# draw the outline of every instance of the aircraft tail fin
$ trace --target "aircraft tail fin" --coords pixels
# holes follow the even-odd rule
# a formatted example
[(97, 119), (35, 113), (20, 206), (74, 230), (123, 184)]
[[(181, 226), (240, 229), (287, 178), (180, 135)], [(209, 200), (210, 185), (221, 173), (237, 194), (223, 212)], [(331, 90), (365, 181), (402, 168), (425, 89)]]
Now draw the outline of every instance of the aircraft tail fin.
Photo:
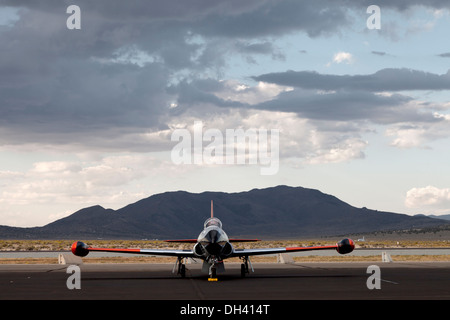
[(213, 218), (213, 200), (211, 200), (211, 218)]

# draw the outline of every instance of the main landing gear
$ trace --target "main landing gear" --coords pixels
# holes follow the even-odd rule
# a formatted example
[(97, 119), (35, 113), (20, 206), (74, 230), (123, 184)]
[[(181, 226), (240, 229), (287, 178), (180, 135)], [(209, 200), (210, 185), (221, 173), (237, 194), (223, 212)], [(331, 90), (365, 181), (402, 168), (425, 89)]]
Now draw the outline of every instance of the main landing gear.
[(243, 256), (245, 257), (239, 257), (242, 259), (243, 263), (241, 265), (241, 277), (245, 277), (246, 274), (249, 274), (249, 263), (252, 271), (253, 273), (254, 271), (254, 270), (251, 264), (251, 262), (248, 256)]
[(179, 275), (183, 278), (185, 278), (186, 274), (186, 267), (184, 263), (183, 262), (184, 257), (178, 257), (176, 262), (175, 264), (172, 272), (174, 273), (177, 266), (178, 264), (178, 269), (177, 274), (181, 274)]

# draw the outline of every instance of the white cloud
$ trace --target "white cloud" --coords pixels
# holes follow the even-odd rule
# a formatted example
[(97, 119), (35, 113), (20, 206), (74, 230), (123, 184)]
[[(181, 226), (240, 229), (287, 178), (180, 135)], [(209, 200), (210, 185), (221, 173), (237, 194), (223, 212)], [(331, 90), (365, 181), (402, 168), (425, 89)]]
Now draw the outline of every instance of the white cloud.
[(76, 172), (80, 170), (80, 166), (77, 164), (69, 162), (59, 161), (48, 161), (46, 162), (38, 162), (33, 164), (33, 168), (31, 171), (36, 173), (49, 174), (61, 174), (73, 172)]
[[(29, 164), (25, 169), (19, 168), (0, 171), (0, 224), (23, 226), (43, 225), (84, 207), (98, 204), (116, 209), (167, 188), (181, 188), (174, 181), (179, 182), (191, 173), (199, 174), (203, 169), (214, 167), (205, 163), (201, 165), (176, 165), (170, 161), (170, 150), (176, 143), (170, 141), (171, 131), (177, 128), (187, 128), (191, 130), (195, 121), (202, 120), (205, 126), (204, 131), (208, 129), (217, 129), (224, 133), (229, 129), (275, 129), (280, 131), (279, 141), (280, 161), (283, 165), (296, 167), (306, 165), (341, 162), (364, 157), (365, 142), (359, 137), (359, 131), (345, 122), (335, 123), (315, 121), (301, 117), (291, 112), (243, 109), (227, 109), (211, 106), (206, 114), (202, 106), (191, 108), (185, 112), (167, 120), (167, 128), (142, 134), (132, 134), (125, 139), (111, 141), (118, 144), (138, 144), (142, 146), (141, 151), (147, 144), (149, 150), (154, 151), (156, 144), (163, 153), (120, 153), (111, 155), (92, 148), (84, 150), (63, 145), (40, 149), (42, 153), (39, 159), (45, 159), (45, 154), (49, 154), (53, 160), (71, 151), (71, 160), (37, 161), (26, 160)], [(288, 88), (275, 85), (270, 87), (260, 83), (254, 87), (246, 87), (235, 81), (230, 92), (237, 94), (236, 98), (248, 102), (253, 99), (252, 95), (261, 92), (261, 99), (268, 99)], [(20, 148), (16, 147), (22, 158), (31, 158), (36, 145)], [(8, 147), (3, 147), (3, 152), (10, 151)], [(216, 165), (218, 169), (226, 168)]]
[(327, 67), (331, 66), (331, 63), (338, 63), (336, 64), (344, 63), (349, 64), (353, 63), (354, 59), (353, 55), (351, 53), (345, 52), (339, 52), (335, 54), (334, 54), (332, 62), (330, 62), (326, 65)]
[(308, 158), (307, 158), (306, 162), (312, 164), (337, 163), (344, 162), (356, 159), (361, 159), (365, 157), (364, 150), (369, 143), (358, 138), (348, 138), (350, 139), (345, 139), (336, 145), (331, 146), (327, 149), (320, 149), (316, 151), (316, 154)]
[(390, 137), (394, 137), (390, 145), (402, 149), (415, 148), (430, 148), (428, 144), (434, 141), (450, 137), (450, 133), (448, 129), (450, 124), (450, 115), (442, 114), (435, 112), (432, 116), (436, 121), (424, 122), (417, 122), (415, 123), (411, 122), (395, 124), (386, 129), (385, 134)]
[(397, 127), (391, 127), (386, 130), (386, 136), (396, 136), (391, 143), (391, 147), (392, 146), (399, 148), (407, 148), (420, 147), (424, 142), (424, 136), (427, 131), (423, 128), (415, 126), (411, 126), (402, 128)]
[(352, 62), (353, 60), (353, 55), (347, 52), (339, 52), (335, 54), (333, 58), (333, 62), (338, 63), (342, 63), (344, 62), (348, 64)]
[(425, 187), (413, 188), (406, 192), (405, 205), (406, 207), (425, 211), (425, 213), (442, 214), (446, 214), (450, 213), (450, 188), (442, 188), (442, 189), (432, 186), (427, 186)]
[(30, 226), (41, 225), (54, 221), (55, 217), (60, 218), (81, 208), (97, 204), (116, 209), (150, 195), (154, 186), (146, 180), (163, 177), (167, 178), (174, 177), (186, 168), (177, 167), (168, 160), (159, 159), (155, 156), (144, 154), (133, 154), (129, 155), (121, 155), (105, 156), (98, 160), (92, 161), (59, 161), (35, 162), (30, 169), (24, 172), (16, 171), (0, 171), (0, 225)]
[[(279, 130), (279, 142), (280, 162), (289, 159), (286, 163), (292, 164), (294, 160), (296, 167), (299, 163), (308, 164), (335, 163), (364, 158), (364, 151), (368, 143), (359, 137), (361, 130), (366, 130), (357, 125), (344, 122), (314, 121), (300, 116), (293, 112), (260, 110), (256, 113), (252, 110), (236, 109), (226, 110), (216, 107), (210, 107), (210, 111), (215, 110), (208, 118), (203, 118), (204, 131), (211, 129), (217, 129), (223, 133), (228, 129), (252, 129)], [(197, 112), (192, 108), (181, 117), (172, 119), (169, 128), (185, 128), (191, 131), (195, 121), (200, 120), (196, 116)]]
[(276, 97), (279, 93), (285, 92), (292, 91), (293, 87), (283, 86), (259, 81), (256, 86), (250, 86), (242, 84), (235, 80), (226, 80), (222, 82), (223, 86), (222, 90), (214, 92), (214, 94), (221, 99), (235, 101), (252, 105), (268, 101)]

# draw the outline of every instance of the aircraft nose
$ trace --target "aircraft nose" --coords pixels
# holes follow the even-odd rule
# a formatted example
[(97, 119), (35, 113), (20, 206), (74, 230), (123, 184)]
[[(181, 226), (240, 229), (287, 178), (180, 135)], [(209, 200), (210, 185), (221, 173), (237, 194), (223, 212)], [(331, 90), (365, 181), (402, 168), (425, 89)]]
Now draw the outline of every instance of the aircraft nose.
[(218, 231), (216, 230), (210, 230), (207, 234), (205, 238), (206, 238), (208, 242), (205, 248), (209, 254), (214, 255), (219, 255), (222, 249), (222, 247), (218, 242), (220, 235)]
[(210, 230), (207, 235), (207, 238), (210, 243), (216, 243), (218, 242), (219, 234), (217, 230)]

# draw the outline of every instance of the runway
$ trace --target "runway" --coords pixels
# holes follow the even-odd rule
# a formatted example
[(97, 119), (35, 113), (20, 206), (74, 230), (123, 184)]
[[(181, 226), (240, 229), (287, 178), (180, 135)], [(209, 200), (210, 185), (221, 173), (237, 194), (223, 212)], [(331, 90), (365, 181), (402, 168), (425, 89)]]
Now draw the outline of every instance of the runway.
[(300, 263), (292, 264), (258, 263), (253, 264), (255, 272), (244, 278), (240, 277), (239, 263), (226, 263), (226, 273), (218, 278), (218, 282), (209, 282), (206, 275), (201, 272), (199, 264), (187, 264), (187, 275), (184, 279), (172, 273), (172, 264), (80, 264), (80, 289), (69, 289), (67, 285), (68, 279), (73, 273), (67, 273), (68, 265), (0, 265), (0, 300), (18, 299), (23, 300), (62, 300), (66, 299), (101, 300), (249, 300), (258, 301), (281, 300), (369, 300), (377, 299), (388, 300), (413, 300), (417, 299), (446, 300), (450, 299), (450, 262), (413, 262), (377, 263), (379, 270), (379, 288), (369, 288), (370, 283), (375, 284), (375, 274), (367, 268), (374, 263), (353, 262), (355, 263)]

